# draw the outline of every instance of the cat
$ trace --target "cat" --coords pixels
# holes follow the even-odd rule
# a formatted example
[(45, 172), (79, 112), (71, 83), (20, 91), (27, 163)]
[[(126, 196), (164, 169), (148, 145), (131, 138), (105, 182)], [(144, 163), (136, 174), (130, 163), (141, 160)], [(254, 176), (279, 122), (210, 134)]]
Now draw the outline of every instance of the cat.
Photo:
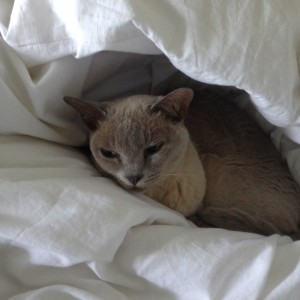
[(200, 160), (183, 122), (188, 111), (188, 107), (193, 97), (193, 92), (189, 89), (180, 89), (164, 97), (140, 95), (105, 103), (89, 103), (65, 96), (64, 100), (78, 111), (91, 133), (90, 138), (90, 148), (94, 160), (101, 170), (115, 178), (119, 184), (126, 189), (140, 190), (145, 194), (168, 207), (181, 213), (186, 216), (192, 215), (201, 208), (206, 186), (204, 171)]
[(204, 209), (199, 212), (200, 223), (204, 221), (215, 226), (233, 230), (245, 231), (268, 235), (276, 233), (289, 235), (294, 239), (299, 239), (300, 211), (300, 194), (299, 187), (292, 177), (286, 163), (269, 138), (262, 130), (249, 116), (230, 101), (231, 93), (228, 93), (226, 97), (222, 96), (206, 100), (203, 94), (192, 102), (186, 121), (186, 125), (203, 165), (207, 181), (206, 192), (203, 202)]
[(204, 95), (198, 95), (188, 88), (180, 88), (164, 96), (136, 95), (109, 102), (88, 102), (70, 97), (64, 97), (65, 102), (77, 110), (83, 121), (90, 131), (90, 149), (95, 162), (102, 171), (112, 177), (124, 188), (130, 190), (138, 190), (166, 206), (188, 217), (198, 226), (210, 226), (269, 235), (274, 233), (287, 234), (297, 239), (299, 234), (300, 206), (299, 187), (290, 174), (287, 166), (274, 146), (266, 135), (251, 118), (229, 101), (218, 98), (206, 101)]

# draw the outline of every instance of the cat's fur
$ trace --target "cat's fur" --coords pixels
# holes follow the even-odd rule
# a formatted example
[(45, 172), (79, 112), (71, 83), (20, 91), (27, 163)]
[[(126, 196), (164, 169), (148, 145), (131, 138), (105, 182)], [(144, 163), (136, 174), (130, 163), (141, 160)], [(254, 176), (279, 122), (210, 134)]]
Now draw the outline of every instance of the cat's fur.
[(201, 220), (218, 227), (230, 229), (254, 232), (269, 235), (274, 233), (295, 235), (299, 234), (300, 214), (300, 196), (298, 184), (294, 181), (285, 162), (269, 138), (247, 114), (223, 97), (223, 98), (206, 101), (202, 98), (194, 100), (190, 108), (190, 113), (185, 121), (193, 141), (198, 151), (205, 170), (207, 181), (206, 194), (204, 200), (204, 209), (199, 213)]
[[(187, 113), (193, 94), (191, 90), (182, 88), (170, 93), (166, 97), (146, 96), (134, 96), (107, 103), (89, 103), (65, 96), (65, 101), (76, 109), (91, 132), (90, 147), (94, 158), (101, 169), (114, 177), (126, 189), (136, 188), (141, 189), (145, 194), (167, 206), (188, 216), (198, 213), (199, 223), (205, 222), (210, 225), (227, 229), (248, 231), (268, 235), (273, 233), (288, 234), (299, 234), (300, 207), (298, 186), (293, 180), (285, 163), (269, 139), (249, 117), (232, 104), (224, 100), (207, 101), (193, 100), (189, 113)], [(100, 149), (112, 150), (118, 154), (115, 158), (105, 158)], [(147, 155), (147, 148), (164, 143), (155, 154)], [(202, 163), (206, 174), (204, 175)]]
[[(144, 95), (129, 97), (108, 103), (97, 103), (89, 104), (73, 98), (65, 97), (65, 101), (77, 110), (88, 127), (91, 131), (90, 140), (90, 147), (93, 157), (100, 169), (112, 176), (126, 189), (140, 189), (145, 194), (163, 204), (187, 216), (194, 214), (201, 207), (206, 185), (203, 168), (195, 148), (183, 123), (188, 111), (188, 107), (193, 97), (193, 92), (189, 89), (181, 89), (164, 97), (148, 96)], [(113, 151), (119, 154), (114, 158), (106, 158), (101, 151), (101, 149)], [(151, 154), (147, 154), (147, 148), (162, 145), (158, 152)]]

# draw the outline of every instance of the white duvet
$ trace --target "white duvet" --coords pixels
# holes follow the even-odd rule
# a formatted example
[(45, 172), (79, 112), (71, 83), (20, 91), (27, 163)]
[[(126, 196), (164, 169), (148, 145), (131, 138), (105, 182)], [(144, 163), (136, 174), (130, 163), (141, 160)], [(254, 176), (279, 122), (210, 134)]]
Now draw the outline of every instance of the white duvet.
[(196, 228), (180, 215), (138, 194), (131, 194), (117, 187), (111, 181), (100, 177), (83, 154), (72, 146), (83, 145), (87, 139), (87, 133), (75, 112), (61, 100), (64, 95), (110, 98), (123, 93), (136, 92), (148, 92), (175, 71), (166, 59), (158, 54), (164, 54), (174, 66), (196, 80), (211, 83), (236, 86), (248, 92), (256, 108), (273, 126), (263, 123), (286, 158), (295, 178), (300, 182), (299, 124), (300, 116), (299, 54), (300, 50), (300, 3), (296, 1), (240, 1), (118, 0), (87, 1), (47, 0), (2, 0), (0, 4), (0, 98), (0, 264), (0, 299), (206, 299), (300, 299), (300, 242), (292, 242), (290, 238), (276, 235), (265, 237), (252, 234), (215, 229)]

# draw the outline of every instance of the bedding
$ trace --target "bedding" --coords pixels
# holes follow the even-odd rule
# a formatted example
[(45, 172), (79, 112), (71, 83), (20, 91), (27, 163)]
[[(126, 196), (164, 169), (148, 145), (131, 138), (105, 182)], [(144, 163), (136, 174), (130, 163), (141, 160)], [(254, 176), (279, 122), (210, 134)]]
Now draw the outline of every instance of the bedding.
[(197, 228), (179, 214), (138, 193), (130, 193), (121, 189), (108, 179), (101, 178), (79, 147), (87, 144), (87, 132), (75, 112), (61, 100), (66, 95), (91, 99), (109, 99), (122, 94), (155, 92), (163, 82), (178, 70), (197, 81), (240, 88), (246, 91), (250, 96), (235, 99), (238, 105), (249, 112), (268, 133), (286, 160), (295, 179), (300, 183), (300, 83), (299, 76), (300, 22), (299, 17), (300, 5), (299, 1), (238, 1), (190, 1), (168, 0), (163, 1), (127, 0), (71, 1), (5, 0), (0, 2), (0, 134), (0, 299), (269, 299), (298, 299), (300, 295), (300, 241), (293, 242), (289, 237), (274, 235), (268, 237), (247, 233), (208, 228)]

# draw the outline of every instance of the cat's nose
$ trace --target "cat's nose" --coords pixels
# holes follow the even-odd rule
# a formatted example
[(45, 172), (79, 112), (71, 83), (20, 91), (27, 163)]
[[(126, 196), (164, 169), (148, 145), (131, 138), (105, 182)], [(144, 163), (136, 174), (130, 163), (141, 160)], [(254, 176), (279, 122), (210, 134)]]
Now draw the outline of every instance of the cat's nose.
[(133, 185), (137, 185), (138, 182), (142, 179), (144, 175), (142, 174), (137, 174), (139, 175), (127, 176), (127, 178)]

